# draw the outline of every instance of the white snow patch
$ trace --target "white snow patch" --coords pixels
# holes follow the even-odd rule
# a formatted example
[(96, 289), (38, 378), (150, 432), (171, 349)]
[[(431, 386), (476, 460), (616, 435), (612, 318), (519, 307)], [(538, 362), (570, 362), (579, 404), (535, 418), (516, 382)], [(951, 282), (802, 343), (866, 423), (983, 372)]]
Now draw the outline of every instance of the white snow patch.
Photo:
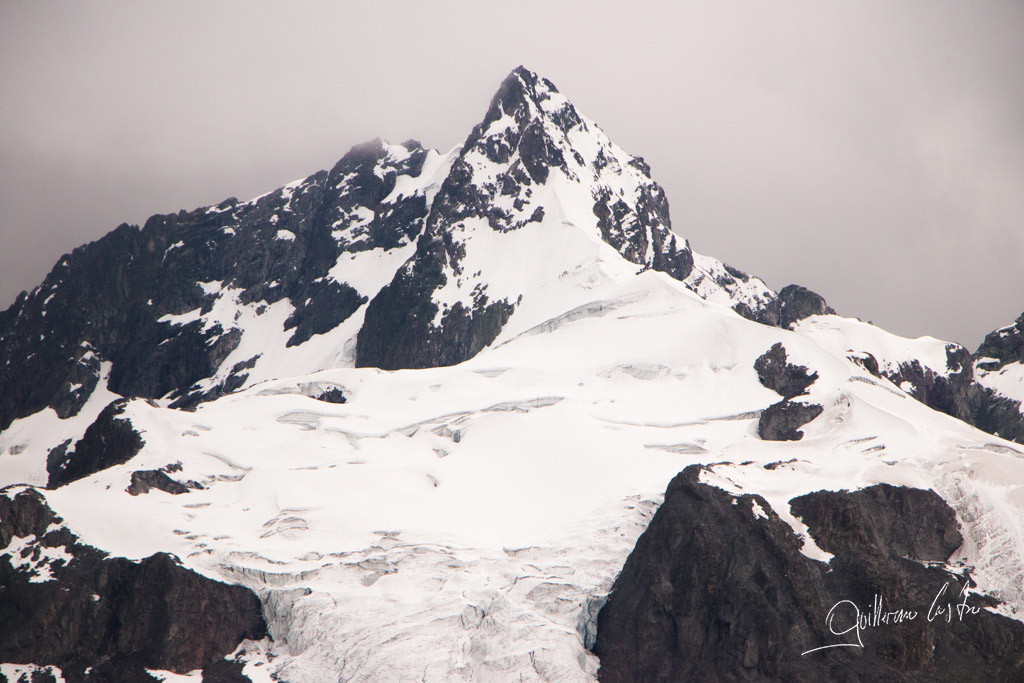
[(201, 319), (202, 311), (201, 307), (196, 308), (181, 314), (166, 314), (158, 319), (158, 322), (181, 326), (186, 325)]
[(147, 673), (160, 681), (167, 683), (195, 683), (202, 680), (202, 670), (197, 670), (184, 674), (178, 674), (168, 671), (146, 669)]
[(0, 554), (7, 555), (13, 568), (18, 571), (29, 571), (32, 575), (28, 580), (32, 583), (42, 583), (54, 580), (50, 565), (54, 563), (68, 564), (74, 557), (63, 547), (49, 547), (36, 543), (37, 539), (34, 535), (25, 537), (13, 537), (8, 545)]
[(12, 683), (20, 683), (23, 679), (27, 681), (32, 679), (34, 673), (47, 673), (51, 675), (57, 683), (65, 683), (65, 679), (61, 670), (55, 666), (39, 666), (31, 664), (24, 664), (4, 663), (0, 665), (0, 672), (6, 679)]
[(409, 243), (401, 247), (389, 250), (379, 248), (354, 252), (343, 252), (326, 276), (337, 282), (351, 286), (362, 295), (371, 300), (386, 284), (390, 283), (397, 271), (415, 252), (415, 243)]
[(206, 295), (218, 294), (223, 288), (223, 281), (213, 281), (203, 282), (201, 281), (197, 283)]

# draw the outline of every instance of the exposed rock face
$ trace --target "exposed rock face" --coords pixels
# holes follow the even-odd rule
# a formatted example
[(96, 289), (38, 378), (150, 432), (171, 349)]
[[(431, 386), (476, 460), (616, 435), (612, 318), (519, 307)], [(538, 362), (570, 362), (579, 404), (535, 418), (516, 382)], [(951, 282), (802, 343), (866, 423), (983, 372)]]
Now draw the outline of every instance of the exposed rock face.
[(1024, 363), (1024, 313), (1013, 324), (996, 330), (988, 334), (973, 356), (975, 382), (970, 388), (967, 403), (972, 424), (985, 431), (1024, 444), (1024, 415), (1021, 411), (1024, 390), (1020, 390), (1012, 381), (1006, 382), (1003, 376), (1018, 377), (1023, 374), (1021, 368)]
[(847, 354), (847, 358), (863, 368), (876, 377), (882, 377), (877, 359), (873, 354), (866, 352), (860, 351)]
[(760, 415), (758, 426), (758, 434), (763, 440), (778, 441), (794, 441), (802, 439), (804, 433), (798, 428), (810, 422), (824, 411), (821, 405), (796, 401), (784, 400), (767, 407)]
[(786, 350), (781, 343), (776, 343), (764, 354), (756, 359), (754, 366), (761, 384), (781, 395), (786, 400), (806, 393), (807, 388), (817, 380), (818, 376), (817, 372), (809, 373), (807, 367), (788, 363)]
[(899, 386), (916, 399), (934, 409), (971, 423), (972, 421), (968, 398), (973, 380), (973, 372), (970, 354), (966, 349), (956, 344), (948, 344), (946, 348), (947, 364), (947, 374), (940, 374), (924, 366), (917, 360), (901, 363), (896, 371), (881, 371), (879, 374)]
[[(1024, 624), (976, 608), (992, 600), (971, 594), (961, 620), (956, 609), (963, 580), (941, 569), (925, 567), (923, 563), (944, 561), (961, 543), (953, 511), (934, 492), (880, 485), (852, 493), (819, 492), (793, 499), (792, 512), (802, 516), (820, 547), (836, 555), (828, 566), (801, 555), (795, 535), (760, 496), (737, 496), (699, 482), (700, 466), (690, 466), (670, 483), (663, 503), (627, 561), (599, 617), (595, 652), (601, 659), (601, 681), (758, 680), (820, 681), (825, 680), (1021, 680), (1024, 675)], [(857, 642), (857, 634), (831, 635), (825, 618), (838, 602), (833, 629), (845, 632), (856, 616), (849, 601), (870, 617), (876, 596), (882, 600), (881, 611), (912, 610), (917, 616), (861, 628), (859, 636), (864, 647), (838, 647), (807, 652), (826, 645)], [(936, 616), (933, 601), (944, 611)]]
[(514, 305), (505, 300), (490, 302), (484, 288), (474, 290), (471, 308), (459, 301), (444, 313), (438, 326), (432, 324), (439, 310), (432, 294), (447, 282), (446, 266), (452, 269), (454, 276), (463, 273), (459, 263), (459, 246), (445, 234), (433, 239), (424, 234), (417, 245), (416, 255), (368, 305), (365, 320), (357, 339), (357, 367), (377, 367), (388, 370), (453, 365), (471, 357), (495, 338), (511, 314)]
[(791, 500), (791, 511), (807, 524), (819, 546), (837, 556), (836, 564), (841, 564), (857, 554), (878, 555), (942, 563), (963, 543), (954, 511), (934, 491), (881, 484), (853, 492), (820, 491)]
[(990, 371), (996, 370), (1012, 363), (1024, 363), (1024, 314), (1021, 314), (1012, 325), (995, 330), (987, 335), (975, 353), (975, 357), (979, 362), (979, 369)]
[(824, 298), (818, 294), (800, 285), (792, 284), (783, 288), (779, 293), (780, 311), (779, 326), (790, 330), (794, 323), (814, 315), (822, 315), (835, 314), (834, 310), (828, 306)]
[(315, 396), (316, 399), (325, 402), (336, 404), (343, 404), (347, 402), (347, 399), (341, 389), (335, 387), (322, 392)]
[(222, 660), (202, 669), (202, 683), (251, 683), (251, 679), (244, 675), (242, 671), (244, 667), (242, 662), (227, 660)]
[(972, 424), (982, 430), (1000, 437), (1020, 443), (1024, 443), (1024, 416), (1021, 411), (1021, 401), (1001, 395), (992, 389), (974, 383), (971, 387), (969, 402)]
[(754, 308), (745, 303), (739, 302), (733, 306), (733, 309), (742, 316), (755, 322), (770, 326), (780, 326), (780, 307), (777, 302), (769, 301), (765, 306)]
[(145, 444), (128, 419), (118, 418), (124, 411), (125, 401), (120, 399), (108, 405), (87, 429), (82, 439), (76, 442), (72, 450), (68, 451), (66, 442), (51, 451), (47, 459), (48, 488), (57, 488), (117, 464), (125, 463), (137, 454)]
[(121, 558), (108, 558), (104, 553), (79, 542), (34, 490), (24, 489), (0, 497), (0, 661), (60, 666), (67, 681), (120, 681), (149, 680), (146, 668), (183, 673), (213, 665), (232, 652), (242, 640), (264, 638), (266, 630), (259, 599), (246, 588), (216, 582), (181, 567), (174, 558), (161, 552), (137, 563)]
[(132, 473), (130, 484), (126, 490), (131, 495), (139, 495), (148, 493), (152, 488), (174, 495), (186, 494), (189, 490), (205, 488), (195, 481), (181, 482), (169, 476), (168, 472), (180, 471), (182, 465), (178, 464), (169, 465), (157, 470), (139, 470)]
[(7, 548), (14, 537), (26, 537), (31, 536), (42, 537), (46, 531), (58, 518), (46, 504), (42, 496), (32, 489), (24, 489), (13, 498), (8, 494), (0, 495), (0, 547)]
[(758, 434), (762, 439), (775, 441), (800, 440), (804, 434), (798, 428), (817, 417), (823, 410), (822, 406), (802, 401), (792, 401), (791, 399), (806, 394), (808, 389), (818, 378), (817, 372), (808, 372), (808, 367), (788, 363), (786, 350), (781, 343), (776, 343), (767, 352), (756, 359), (754, 366), (761, 384), (783, 396), (783, 400), (766, 408), (759, 417)]
[[(22, 295), (0, 316), (0, 431), (14, 419), (52, 406), (61, 417), (76, 414), (98, 381), (101, 360), (111, 362), (109, 389), (124, 396), (156, 398), (170, 395), (186, 407), (202, 399), (194, 384), (213, 375), (239, 343), (242, 334), (233, 321), (196, 320), (175, 322), (173, 316), (190, 313), (209, 314), (218, 300), (227, 297), (245, 304), (289, 302), (295, 307), (283, 328), (293, 331), (288, 343), (294, 345), (331, 329), (349, 317), (367, 298), (353, 287), (327, 276), (341, 253), (393, 248), (414, 239), (422, 229), (427, 204), (421, 188), (385, 202), (399, 178), (418, 177), (428, 152), (415, 142), (389, 146), (378, 140), (354, 148), (332, 168), (244, 204), (231, 198), (214, 207), (151, 217), (142, 229), (124, 224), (101, 239), (66, 254), (37, 289)], [(223, 384), (240, 384), (226, 375), (210, 397), (224, 393)]]

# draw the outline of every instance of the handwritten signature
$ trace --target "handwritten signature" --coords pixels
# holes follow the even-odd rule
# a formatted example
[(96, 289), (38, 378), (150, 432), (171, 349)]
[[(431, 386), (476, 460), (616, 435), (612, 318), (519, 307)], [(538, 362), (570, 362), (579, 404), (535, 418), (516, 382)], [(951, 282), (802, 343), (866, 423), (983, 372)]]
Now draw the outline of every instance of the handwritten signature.
[[(861, 634), (865, 630), (916, 620), (921, 616), (918, 611), (903, 609), (887, 610), (882, 598), (876, 594), (873, 599), (871, 608), (863, 613), (852, 600), (842, 600), (834, 604), (826, 616), (825, 624), (829, 632), (836, 636), (847, 636), (847, 642), (841, 642), (814, 648), (803, 652), (801, 656), (822, 650), (841, 647), (864, 647)], [(981, 608), (966, 604), (969, 596), (966, 582), (959, 592), (959, 600), (955, 602), (948, 600), (950, 583), (946, 582), (937, 593), (925, 615), (928, 622), (944, 619), (947, 623), (951, 623), (954, 617), (963, 622), (965, 615), (979, 614)]]

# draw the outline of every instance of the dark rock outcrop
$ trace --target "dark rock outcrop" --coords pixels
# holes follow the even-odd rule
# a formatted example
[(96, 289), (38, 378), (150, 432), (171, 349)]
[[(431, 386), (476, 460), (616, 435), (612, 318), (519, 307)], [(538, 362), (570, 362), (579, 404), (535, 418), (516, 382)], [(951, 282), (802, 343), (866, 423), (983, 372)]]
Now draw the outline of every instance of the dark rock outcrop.
[(202, 674), (202, 683), (251, 683), (251, 679), (243, 674), (244, 663), (239, 661), (229, 660), (222, 660), (204, 668)]
[(334, 404), (343, 404), (347, 402), (347, 399), (342, 390), (337, 387), (333, 387), (333, 388), (323, 391), (314, 397), (317, 400)]
[[(970, 594), (962, 615), (957, 609), (964, 579), (927, 563), (944, 561), (961, 541), (953, 511), (933, 492), (882, 485), (855, 492), (817, 492), (792, 500), (792, 511), (803, 518), (820, 547), (835, 555), (829, 565), (805, 558), (792, 531), (759, 495), (733, 495), (698, 481), (699, 465), (682, 471), (668, 487), (665, 500), (627, 560), (599, 617), (595, 653), (601, 658), (600, 681), (758, 681), (762, 680), (825, 681), (1024, 680), (1024, 625), (978, 608), (994, 602), (985, 596)], [(848, 630), (857, 616), (854, 605), (867, 621), (858, 633)], [(825, 620), (833, 609), (835, 620), (831, 634)], [(842, 643), (863, 645), (813, 650)]]
[(872, 375), (876, 377), (882, 377), (877, 359), (873, 354), (862, 351), (857, 352), (852, 352), (847, 354), (847, 359), (855, 363), (866, 370)]
[(50, 451), (47, 460), (48, 488), (57, 488), (112, 466), (125, 463), (137, 454), (144, 445), (144, 441), (128, 419), (117, 417), (124, 412), (126, 401), (120, 399), (109, 404), (86, 430), (82, 438), (76, 442), (73, 449), (68, 451), (68, 441)]
[(987, 335), (973, 356), (980, 361), (979, 369), (993, 371), (1015, 362), (1024, 362), (1024, 314), (1020, 315), (1011, 325), (995, 330)]
[(438, 327), (433, 322), (439, 309), (432, 299), (433, 292), (447, 283), (446, 266), (459, 274), (462, 255), (461, 245), (453, 240), (447, 231), (432, 237), (426, 232), (419, 240), (415, 257), (370, 302), (367, 308), (364, 323), (357, 336), (356, 367), (377, 367), (387, 370), (454, 365), (468, 359), (494, 340), (514, 309), (514, 304), (503, 299), (495, 302), (489, 300), (485, 287), (475, 290), (470, 309), (460, 301), (443, 313)]
[(14, 537), (22, 537), (35, 536), (41, 538), (49, 527), (59, 519), (46, 504), (43, 496), (33, 489), (27, 488), (16, 493), (13, 497), (5, 492), (0, 495), (0, 548), (7, 548)]
[(923, 562), (944, 563), (963, 543), (955, 513), (934, 491), (880, 484), (852, 492), (821, 491), (791, 500), (791, 511), (805, 523), (821, 548), (836, 555), (840, 564), (856, 555), (884, 555), (894, 558), (910, 558)]
[(785, 349), (781, 343), (776, 343), (770, 349), (755, 360), (754, 368), (762, 385), (781, 395), (784, 399), (766, 408), (759, 417), (758, 434), (764, 440), (778, 441), (799, 440), (803, 437), (803, 432), (798, 428), (816, 418), (823, 410), (822, 406), (807, 402), (790, 400), (807, 393), (807, 389), (819, 378), (817, 372), (808, 372), (808, 367), (789, 363)]
[(789, 399), (805, 394), (808, 387), (816, 381), (818, 377), (817, 372), (808, 373), (808, 367), (788, 363), (786, 350), (781, 343), (776, 343), (767, 352), (756, 359), (754, 366), (761, 384), (779, 394), (785, 399)]
[(330, 282), (322, 286), (316, 297), (309, 297), (297, 307), (290, 317), (285, 322), (285, 330), (296, 329), (286, 344), (289, 347), (299, 345), (307, 341), (314, 335), (328, 332), (346, 320), (367, 300), (351, 287), (333, 282)]
[(802, 439), (804, 433), (798, 428), (810, 422), (824, 411), (821, 405), (796, 401), (784, 400), (767, 407), (760, 415), (758, 425), (758, 434), (762, 439), (772, 441), (794, 441)]
[(980, 429), (1006, 439), (1024, 443), (1024, 416), (1021, 411), (1021, 397), (1006, 396), (983, 384), (985, 374), (999, 372), (1011, 364), (1024, 363), (1024, 313), (1012, 324), (989, 333), (972, 357), (979, 380), (970, 386), (967, 398), (969, 421)]
[[(249, 589), (210, 580), (182, 567), (172, 556), (160, 552), (139, 562), (109, 556), (78, 541), (35, 490), (25, 489), (0, 496), (0, 662), (59, 666), (68, 682), (148, 680), (145, 668), (183, 673), (213, 665), (232, 652), (243, 639), (263, 639), (266, 629), (259, 600)], [(16, 538), (21, 539), (17, 556), (2, 551)]]
[(947, 362), (944, 374), (925, 367), (917, 360), (901, 363), (895, 371), (881, 371), (879, 374), (905, 390), (914, 398), (934, 409), (965, 421), (972, 423), (969, 396), (974, 379), (971, 355), (966, 349), (957, 344), (949, 343), (946, 347)]
[(816, 315), (836, 314), (834, 310), (828, 306), (824, 298), (818, 294), (800, 285), (792, 284), (785, 287), (779, 292), (780, 310), (779, 326), (790, 330), (795, 323), (808, 317)]
[(968, 403), (970, 414), (970, 422), (981, 430), (1008, 440), (1024, 443), (1024, 416), (1021, 411), (1021, 401), (998, 394), (993, 390), (976, 383), (971, 385), (968, 397)]
[(193, 489), (200, 489), (205, 487), (195, 481), (181, 482), (169, 476), (167, 472), (174, 471), (173, 467), (169, 466), (156, 470), (137, 470), (132, 473), (130, 483), (126, 490), (132, 496), (149, 493), (153, 488), (174, 495), (178, 495), (186, 493)]
[(766, 302), (760, 307), (755, 309), (742, 302), (735, 303), (732, 308), (739, 314), (749, 320), (773, 327), (779, 326), (780, 307), (777, 299), (773, 299)]
[(976, 382), (969, 388), (968, 403), (970, 414), (970, 423), (982, 430), (998, 437), (1024, 443), (1024, 409), (1020, 400), (1006, 396), (992, 388)]

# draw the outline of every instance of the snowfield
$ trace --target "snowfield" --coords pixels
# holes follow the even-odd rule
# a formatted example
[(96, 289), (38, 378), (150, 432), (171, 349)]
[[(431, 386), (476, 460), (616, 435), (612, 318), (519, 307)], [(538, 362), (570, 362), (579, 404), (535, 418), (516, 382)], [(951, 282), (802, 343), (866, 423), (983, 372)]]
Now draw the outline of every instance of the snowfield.
[[(638, 274), (608, 273), (559, 300), (560, 314), (514, 328), (470, 361), (450, 368), (394, 371), (342, 368), (266, 382), (185, 413), (134, 400), (125, 412), (147, 443), (135, 459), (44, 495), (84, 542), (132, 559), (168, 550), (197, 572), (255, 589), (264, 604), (273, 640), (247, 647), (248, 670), (296, 681), (377, 680), (593, 680), (599, 661), (586, 649), (602, 599), (674, 475), (691, 463), (714, 464), (706, 481), (730, 490), (761, 493), (804, 540), (808, 557), (827, 559), (788, 510), (788, 499), (813, 490), (853, 488), (880, 482), (933, 488), (954, 506), (965, 524), (965, 543), (955, 561), (972, 567), (980, 588), (1004, 599), (1008, 614), (1023, 607), (1024, 462), (1020, 448), (931, 410), (811, 337), (749, 322), (724, 306), (704, 301), (677, 281), (651, 270)], [(825, 406), (798, 442), (763, 442), (756, 433), (758, 412), (780, 398), (758, 382), (753, 361), (775, 343), (820, 375), (805, 399)], [(172, 477), (205, 486), (182, 495), (126, 493), (132, 472), (175, 464), (183, 465)], [(0, 457), (9, 484), (21, 473), (37, 485), (45, 474), (45, 450), (30, 448)], [(54, 429), (44, 415), (21, 420), (2, 436), (33, 442)], [(339, 387), (348, 399), (344, 404), (325, 403), (309, 396)]]

